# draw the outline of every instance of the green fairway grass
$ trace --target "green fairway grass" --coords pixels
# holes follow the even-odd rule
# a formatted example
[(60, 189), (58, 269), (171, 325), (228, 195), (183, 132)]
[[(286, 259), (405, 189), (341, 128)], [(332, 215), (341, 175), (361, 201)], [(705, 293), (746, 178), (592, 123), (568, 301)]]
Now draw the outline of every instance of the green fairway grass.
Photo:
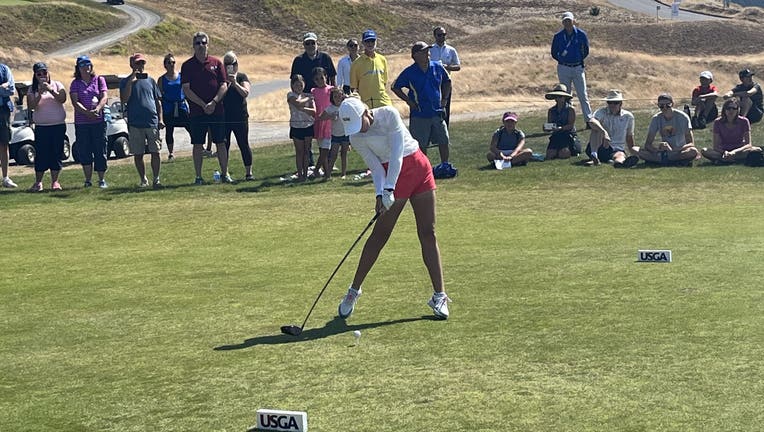
[[(764, 309), (761, 287), (764, 228), (762, 213), (764, 169), (696, 163), (694, 168), (585, 168), (572, 160), (536, 162), (504, 171), (489, 170), (484, 156), (497, 121), (452, 124), (452, 158), (460, 173), (455, 179), (438, 181), (438, 233), (451, 312), (449, 321), (435, 321), (426, 303), (432, 291), (422, 262), (412, 212), (407, 209), (368, 279), (353, 315), (345, 322), (336, 318), (337, 306), (352, 277), (362, 244), (357, 247), (331, 283), (300, 337), (281, 336), (279, 326), (300, 323), (331, 272), (373, 215), (374, 195), (370, 179), (284, 184), (278, 178), (294, 170), (291, 144), (255, 149), (255, 182), (192, 187), (193, 165), (188, 157), (162, 166), (165, 190), (139, 190), (134, 167), (127, 163), (108, 169), (108, 190), (83, 189), (80, 169), (62, 172), (63, 193), (1, 191), (3, 276), (0, 280), (0, 431), (242, 431), (256, 423), (257, 408), (307, 411), (310, 431), (755, 431), (764, 423), (761, 410)], [(671, 249), (672, 264), (637, 263), (637, 249)], [(544, 122), (539, 116), (524, 117), (518, 126), (531, 135)], [(643, 140), (649, 114), (638, 113), (637, 142)], [(238, 151), (231, 156), (233, 177), (244, 177)], [(535, 152), (544, 153), (546, 136), (527, 139)], [(696, 132), (700, 147), (710, 145), (710, 130)], [(358, 155), (350, 153), (353, 175), (364, 168)], [(209, 179), (218, 162), (205, 159), (205, 177)], [(30, 175), (13, 179), (24, 189), (33, 183)], [(753, 143), (762, 144), (764, 136), (756, 124)], [(363, 331), (357, 346), (353, 330)]]

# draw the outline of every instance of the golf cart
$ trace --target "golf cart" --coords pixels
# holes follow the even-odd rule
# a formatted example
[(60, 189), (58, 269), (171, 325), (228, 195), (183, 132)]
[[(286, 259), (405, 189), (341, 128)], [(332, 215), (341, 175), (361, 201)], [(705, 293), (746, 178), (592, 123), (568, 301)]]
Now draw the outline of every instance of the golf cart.
[[(115, 158), (124, 158), (130, 155), (128, 140), (129, 136), (127, 123), (124, 117), (122, 104), (119, 97), (109, 97), (107, 94), (107, 103), (104, 108), (104, 113), (107, 123), (107, 129), (106, 133), (108, 141), (107, 152), (107, 158), (113, 154)], [(111, 90), (115, 89), (119, 89), (120, 80), (126, 76), (110, 75), (103, 75), (106, 81), (107, 89)], [(76, 151), (73, 151), (75, 161), (79, 162)], [(76, 141), (73, 146), (76, 147)]]
[[(9, 156), (15, 160), (16, 164), (21, 165), (33, 165), (36, 157), (35, 138), (34, 132), (31, 121), (32, 114), (30, 110), (24, 106), (24, 100), (31, 86), (31, 81), (15, 82), (16, 93), (14, 115), (11, 124), (11, 130), (12, 134), (9, 149)], [(69, 138), (65, 136), (64, 147), (60, 157), (62, 161), (68, 160), (71, 153)]]

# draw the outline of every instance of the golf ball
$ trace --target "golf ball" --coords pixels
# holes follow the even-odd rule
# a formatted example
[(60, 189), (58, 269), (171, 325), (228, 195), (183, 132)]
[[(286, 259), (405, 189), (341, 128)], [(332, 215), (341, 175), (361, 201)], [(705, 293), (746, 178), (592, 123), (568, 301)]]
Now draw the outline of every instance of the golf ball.
[(361, 331), (359, 330), (355, 330), (353, 333), (355, 337), (356, 338), (360, 338), (361, 336)]

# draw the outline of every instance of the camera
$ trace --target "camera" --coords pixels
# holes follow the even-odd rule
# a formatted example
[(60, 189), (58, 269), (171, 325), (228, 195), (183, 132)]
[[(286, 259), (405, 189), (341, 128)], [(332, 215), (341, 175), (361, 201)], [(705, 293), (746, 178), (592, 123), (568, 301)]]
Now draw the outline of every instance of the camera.
[(146, 79), (148, 78), (148, 74), (147, 73), (143, 73), (139, 72), (135, 74), (137, 80), (138, 79)]

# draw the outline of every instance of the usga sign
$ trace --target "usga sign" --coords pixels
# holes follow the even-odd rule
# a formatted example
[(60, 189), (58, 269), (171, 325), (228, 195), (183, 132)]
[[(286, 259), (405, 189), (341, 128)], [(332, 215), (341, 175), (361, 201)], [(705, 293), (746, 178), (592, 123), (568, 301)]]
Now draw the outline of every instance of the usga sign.
[(672, 262), (672, 255), (671, 250), (638, 250), (638, 262), (663, 262), (667, 263)]
[(264, 409), (259, 409), (257, 412), (257, 423), (255, 427), (249, 429), (249, 431), (272, 431), (307, 432), (308, 428), (307, 417), (307, 413), (305, 412)]

